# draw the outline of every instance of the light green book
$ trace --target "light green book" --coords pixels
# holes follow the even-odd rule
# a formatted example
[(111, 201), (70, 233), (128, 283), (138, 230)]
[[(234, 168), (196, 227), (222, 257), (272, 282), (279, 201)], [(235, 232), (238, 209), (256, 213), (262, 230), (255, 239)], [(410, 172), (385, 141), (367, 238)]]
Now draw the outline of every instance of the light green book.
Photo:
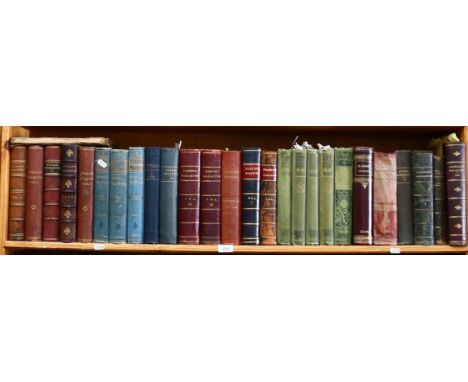
[(319, 245), (319, 151), (316, 149), (307, 149), (307, 164), (306, 187), (306, 228), (305, 245)]
[(353, 175), (353, 148), (335, 148), (335, 196), (334, 219), (334, 234), (335, 244), (350, 245), (352, 244), (352, 197)]
[(292, 237), (291, 241), (293, 245), (305, 245), (305, 230), (306, 208), (306, 175), (307, 153), (306, 149), (291, 149), (291, 163), (292, 167), (291, 174), (292, 179), (291, 198), (291, 208), (292, 216), (291, 220), (292, 232)]
[(320, 148), (319, 159), (319, 196), (320, 200), (319, 211), (320, 218), (319, 223), (320, 241), (320, 245), (334, 245), (334, 149), (328, 146)]
[(277, 178), (277, 240), (278, 244), (287, 245), (291, 244), (291, 149), (278, 149), (277, 169), (278, 173)]

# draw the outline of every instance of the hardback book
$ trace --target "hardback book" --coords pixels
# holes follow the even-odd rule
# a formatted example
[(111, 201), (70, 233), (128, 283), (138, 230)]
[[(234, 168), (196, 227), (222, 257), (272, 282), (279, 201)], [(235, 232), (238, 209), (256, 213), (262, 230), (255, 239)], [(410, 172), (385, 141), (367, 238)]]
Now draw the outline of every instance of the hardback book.
[(335, 244), (344, 245), (352, 245), (352, 199), (353, 177), (353, 148), (335, 148), (335, 196), (334, 219), (334, 234)]
[(200, 184), (201, 162), (201, 151), (198, 149), (181, 149), (179, 153), (179, 175), (178, 198), (178, 208), (179, 212), (178, 217), (178, 244), (199, 244), (200, 240), (199, 224), (200, 220)]
[(160, 199), (159, 215), (160, 235), (160, 243), (167, 244), (177, 244), (177, 211), (178, 179), (179, 150), (175, 148), (161, 148)]
[(413, 204), (414, 238), (414, 244), (419, 245), (430, 245), (434, 244), (434, 229), (433, 220), (434, 216), (433, 205), (433, 155), (431, 151), (412, 151), (412, 158), (413, 186)]
[(127, 216), (127, 243), (138, 244), (143, 243), (144, 237), (144, 196), (145, 176), (144, 171), (145, 147), (130, 147), (128, 151), (128, 193)]
[(307, 245), (319, 245), (319, 153), (318, 149), (312, 149), (307, 149), (307, 162), (306, 169), (307, 167), (306, 184), (306, 220), (305, 243)]
[(355, 147), (353, 151), (353, 163), (354, 167), (353, 172), (353, 244), (366, 245), (371, 245), (373, 242), (372, 214), (373, 198), (373, 148), (367, 147)]
[(249, 245), (256, 245), (260, 244), (259, 232), (260, 220), (260, 172), (261, 148), (244, 148), (242, 151), (242, 244)]
[(445, 143), (444, 148), (446, 163), (446, 181), (447, 209), (448, 225), (447, 229), (448, 233), (448, 244), (454, 246), (464, 246), (467, 244), (466, 233), (466, 151), (465, 143)]
[(10, 169), (9, 192), (9, 210), (8, 233), (8, 240), (20, 241), (24, 240), (24, 227), (25, 205), (26, 181), (27, 150), (26, 146), (16, 146), (11, 149), (10, 156)]
[(75, 144), (66, 145), (61, 145), (61, 159), (62, 165), (61, 188), (60, 228), (60, 232), (59, 237), (61, 242), (76, 242), (77, 195), (78, 184), (78, 172), (79, 146)]
[(398, 237), (397, 232), (397, 162), (396, 153), (374, 152), (374, 190), (373, 213), (373, 243), (379, 245), (390, 245), (397, 244)]
[(291, 223), (291, 243), (294, 245), (304, 245), (305, 243), (306, 194), (306, 175), (307, 151), (301, 148), (291, 149), (291, 162), (292, 166), (291, 173)]
[(400, 222), (397, 226), (398, 245), (410, 245), (414, 243), (413, 232), (413, 209), (412, 176), (412, 155), (411, 150), (398, 150), (397, 152), (397, 223)]
[(260, 196), (260, 236), (261, 244), (266, 245), (276, 245), (277, 241), (276, 225), (277, 195), (277, 152), (264, 150), (261, 156), (261, 173)]
[(445, 167), (445, 159), (443, 155), (433, 155), (433, 162), (434, 202), (434, 236), (435, 244), (442, 245), (447, 243), (447, 222), (446, 205), (447, 201), (446, 196)]
[(44, 160), (44, 150), (42, 146), (32, 145), (28, 147), (27, 153), (26, 174), (25, 217), (25, 240), (31, 241), (42, 240), (42, 221), (43, 199), (43, 182)]
[(50, 145), (70, 145), (99, 146), (109, 147), (112, 143), (109, 138), (99, 137), (78, 137), (74, 138), (54, 137), (11, 137), (9, 142), (10, 148), (19, 145), (43, 145), (41, 146)]
[(221, 162), (221, 150), (202, 150), (201, 155), (200, 207), (200, 244), (219, 244), (221, 241)]
[(277, 240), (278, 244), (287, 245), (291, 245), (291, 149), (279, 149), (278, 154), (277, 169), (278, 169), (277, 192)]
[(160, 163), (161, 151), (159, 147), (147, 147), (145, 150), (145, 180), (144, 215), (144, 242), (149, 244), (154, 243), (159, 243), (159, 209), (160, 187)]
[(319, 229), (319, 240), (321, 245), (334, 245), (334, 201), (335, 197), (334, 192), (334, 149), (327, 146), (319, 149), (319, 198), (320, 202), (319, 211), (320, 220)]
[(241, 155), (241, 151), (222, 151), (222, 158), (221, 185), (221, 243), (228, 244), (238, 245), (241, 241)]
[(95, 148), (80, 146), (79, 151), (78, 176), (77, 227), (77, 241), (88, 243), (93, 241), (93, 226), (94, 204), (94, 168)]
[(59, 241), (60, 202), (60, 193), (61, 187), (60, 183), (61, 171), (61, 147), (57, 145), (53, 146), (46, 146), (44, 149), (44, 183), (43, 206), (43, 241)]
[(95, 168), (94, 199), (93, 233), (93, 241), (97, 243), (104, 243), (109, 242), (109, 197), (110, 183), (111, 152), (111, 148), (101, 148), (97, 147), (95, 150)]
[(111, 152), (110, 179), (109, 202), (109, 241), (112, 243), (126, 243), (127, 237), (127, 209), (128, 187), (128, 150), (120, 149), (112, 149)]

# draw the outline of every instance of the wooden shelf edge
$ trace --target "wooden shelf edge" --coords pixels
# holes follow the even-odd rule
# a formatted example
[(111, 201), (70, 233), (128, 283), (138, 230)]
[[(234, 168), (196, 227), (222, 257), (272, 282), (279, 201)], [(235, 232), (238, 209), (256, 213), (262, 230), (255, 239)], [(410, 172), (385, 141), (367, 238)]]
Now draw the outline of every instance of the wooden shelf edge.
[[(104, 244), (88, 243), (35, 242), (23, 241), (6, 241), (4, 247), (9, 250), (24, 250), (73, 251), (80, 252), (84, 251), (107, 252), (159, 254), (218, 254), (218, 247), (215, 245), (176, 245), (154, 244), (116, 244), (108, 243)], [(463, 254), (468, 253), (468, 247), (454, 247), (446, 245), (422, 246), (417, 245), (401, 246), (360, 246), (356, 245), (350, 246), (283, 246), (279, 245), (275, 246), (252, 246), (240, 245), (234, 247), (234, 254), (388, 254), (400, 251), (401, 254), (423, 253), (432, 254)]]

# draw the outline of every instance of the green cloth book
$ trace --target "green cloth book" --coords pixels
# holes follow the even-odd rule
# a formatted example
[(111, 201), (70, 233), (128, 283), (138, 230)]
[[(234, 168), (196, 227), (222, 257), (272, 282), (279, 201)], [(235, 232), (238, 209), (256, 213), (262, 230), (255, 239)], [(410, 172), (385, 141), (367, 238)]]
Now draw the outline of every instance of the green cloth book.
[(319, 231), (320, 241), (320, 245), (334, 245), (334, 149), (328, 146), (320, 147), (319, 160), (319, 195), (320, 201), (319, 210), (320, 220), (319, 222), (320, 226)]
[(291, 149), (278, 149), (277, 166), (277, 213), (277, 240), (278, 244), (287, 245), (291, 244)]
[(307, 152), (305, 149), (292, 149), (291, 162), (292, 167), (291, 172), (292, 181), (291, 194), (291, 211), (292, 215), (291, 222), (291, 226), (292, 236), (291, 241), (293, 245), (304, 245), (305, 243), (306, 194), (306, 174)]
[(306, 228), (305, 245), (319, 245), (319, 151), (316, 149), (307, 149), (307, 164), (306, 187)]
[(335, 148), (335, 196), (334, 219), (334, 240), (335, 244), (348, 245), (352, 245), (352, 198), (353, 176), (353, 148)]

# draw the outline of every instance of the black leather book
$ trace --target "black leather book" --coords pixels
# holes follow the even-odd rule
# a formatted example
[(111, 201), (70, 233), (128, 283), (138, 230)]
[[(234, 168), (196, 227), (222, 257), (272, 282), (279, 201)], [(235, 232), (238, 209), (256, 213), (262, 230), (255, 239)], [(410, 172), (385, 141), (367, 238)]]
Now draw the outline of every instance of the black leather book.
[(403, 245), (410, 245), (414, 243), (413, 233), (413, 229), (412, 182), (412, 155), (410, 150), (397, 150), (397, 220), (398, 224), (397, 226), (398, 244)]

